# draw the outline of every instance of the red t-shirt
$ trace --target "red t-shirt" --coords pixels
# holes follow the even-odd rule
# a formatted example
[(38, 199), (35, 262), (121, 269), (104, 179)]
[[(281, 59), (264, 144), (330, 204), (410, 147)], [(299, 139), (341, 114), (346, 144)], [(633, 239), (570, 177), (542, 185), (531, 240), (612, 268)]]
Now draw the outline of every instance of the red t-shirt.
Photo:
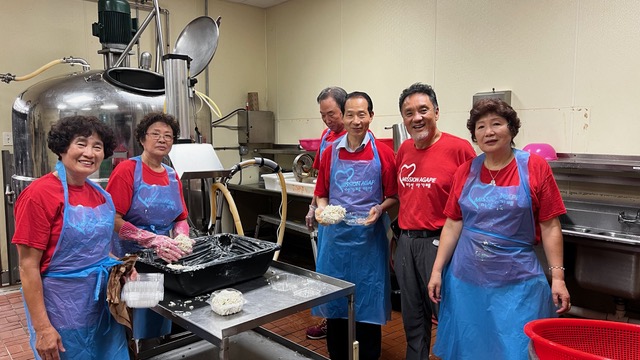
[(398, 150), (396, 162), (398, 185), (398, 194), (400, 203), (398, 221), (400, 228), (407, 230), (436, 230), (442, 228), (446, 219), (444, 209), (448, 199), (454, 174), (458, 167), (477, 155), (467, 140), (442, 132), (440, 138), (437, 142), (425, 149), (416, 149), (412, 139), (405, 140)]
[[(383, 195), (385, 198), (397, 195), (396, 169), (395, 166), (395, 155), (393, 150), (380, 141), (375, 140), (381, 164), (382, 175)], [(328, 198), (329, 195), (332, 154), (333, 147), (338, 144), (334, 142), (331, 146), (326, 148), (322, 155), (314, 195), (318, 197)], [(373, 160), (373, 151), (371, 141), (369, 141), (365, 147), (360, 151), (352, 153), (343, 148), (339, 150), (338, 154), (340, 159), (349, 160)]]
[[(346, 130), (343, 129), (340, 133), (336, 133), (332, 131), (331, 132), (329, 128), (325, 128), (322, 133), (321, 135), (321, 139), (324, 137), (327, 132), (329, 132), (326, 139), (326, 140), (329, 146), (330, 145), (337, 139), (346, 133)], [(321, 152), (320, 154), (321, 149), (319, 148), (317, 149), (312, 167), (315, 169), (319, 169), (320, 165), (320, 160), (322, 156)], [(328, 145), (327, 148), (329, 147)]]
[[(115, 206), (116, 212), (125, 216), (130, 209), (134, 191), (133, 187), (136, 162), (135, 160), (130, 159), (119, 164), (113, 171), (109, 179), (106, 189), (111, 195)], [(142, 162), (142, 173), (143, 181), (150, 185), (158, 185), (165, 186), (169, 184), (168, 175), (166, 171), (160, 172), (156, 172)], [(179, 221), (187, 219), (188, 213), (186, 205), (184, 201), (183, 190), (179, 179), (176, 172), (176, 178), (180, 185), (179, 190), (182, 201), (183, 212), (174, 221)]]
[[(41, 274), (48, 268), (62, 230), (64, 205), (64, 192), (61, 181), (51, 173), (49, 173), (36, 180), (22, 191), (15, 204), (15, 232), (12, 239), (12, 244), (20, 244), (44, 251), (40, 263)], [(105, 203), (105, 198), (100, 192), (86, 182), (83, 186), (68, 185), (70, 204), (74, 206), (80, 205), (93, 208)]]
[[(539, 223), (545, 221), (549, 220), (566, 213), (566, 209), (563, 202), (559, 189), (555, 180), (551, 169), (547, 162), (541, 157), (531, 153), (528, 164), (529, 178), (532, 205), (536, 229), (536, 243), (540, 242), (540, 236), (541, 232)], [(464, 185), (469, 174), (472, 161), (469, 161), (458, 169), (454, 176), (453, 188), (445, 209), (445, 215), (454, 220), (462, 220), (462, 215), (461, 210), (458, 202)], [(495, 176), (495, 181), (497, 186), (515, 186), (519, 184), (519, 177), (515, 158)], [(482, 183), (489, 184), (492, 179), (488, 169), (483, 165), (481, 170), (480, 177)]]

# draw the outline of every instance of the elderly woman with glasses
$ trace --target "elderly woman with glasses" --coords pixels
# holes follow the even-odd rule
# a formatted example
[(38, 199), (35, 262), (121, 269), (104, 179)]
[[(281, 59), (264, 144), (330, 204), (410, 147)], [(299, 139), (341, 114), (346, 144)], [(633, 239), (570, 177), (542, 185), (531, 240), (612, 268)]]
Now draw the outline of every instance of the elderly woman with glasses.
[[(175, 171), (161, 162), (169, 153), (176, 138), (179, 134), (179, 125), (173, 116), (161, 113), (150, 113), (144, 117), (135, 130), (135, 136), (143, 148), (142, 154), (117, 165), (110, 177), (106, 190), (111, 194), (116, 209), (115, 224), (115, 233), (117, 237), (113, 243), (113, 253), (117, 256), (121, 257), (128, 253), (135, 253), (145, 248), (153, 248), (159, 257), (169, 263), (179, 259), (187, 253), (179, 247), (180, 242), (169, 237), (171, 230), (174, 236), (189, 235), (189, 227), (187, 221), (187, 209), (184, 200), (181, 183)], [(142, 339), (159, 337), (170, 333), (171, 323), (159, 315), (147, 309), (134, 309), (133, 320), (133, 338)]]

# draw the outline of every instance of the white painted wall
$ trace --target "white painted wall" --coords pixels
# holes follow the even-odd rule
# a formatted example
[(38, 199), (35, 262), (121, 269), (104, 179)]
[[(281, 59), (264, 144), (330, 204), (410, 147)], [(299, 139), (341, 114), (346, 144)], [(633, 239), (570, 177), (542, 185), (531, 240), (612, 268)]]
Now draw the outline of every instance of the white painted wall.
[(327, 85), (341, 85), (348, 91), (359, 90), (368, 92), (373, 97), (375, 116), (371, 127), (379, 137), (391, 137), (391, 131), (383, 128), (399, 121), (398, 97), (402, 89), (417, 81), (432, 84), (438, 95), (441, 129), (469, 139), (465, 124), (474, 93), (495, 90), (513, 90), (512, 103), (524, 124), (515, 141), (518, 147), (534, 142), (549, 142), (560, 152), (640, 155), (640, 120), (636, 106), (640, 93), (640, 26), (640, 2), (632, 0), (625, 1), (585, 0), (568, 1), (552, 0), (533, 1), (517, 0), (429, 0), (291, 0), (267, 10), (268, 103), (278, 119), (277, 139), (281, 143), (296, 143), (298, 138), (316, 137), (322, 127), (315, 101), (316, 94)]

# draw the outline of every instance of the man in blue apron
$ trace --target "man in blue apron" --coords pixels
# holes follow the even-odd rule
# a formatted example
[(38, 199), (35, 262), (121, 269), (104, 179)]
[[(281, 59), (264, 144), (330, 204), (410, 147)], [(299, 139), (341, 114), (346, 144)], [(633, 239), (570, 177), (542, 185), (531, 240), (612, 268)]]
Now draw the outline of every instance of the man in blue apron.
[[(314, 169), (319, 169), (322, 154), (327, 147), (330, 147), (333, 142), (345, 134), (344, 126), (342, 120), (342, 109), (347, 94), (345, 90), (339, 87), (327, 87), (321, 91), (317, 98), (320, 109), (320, 113), (323, 121), (327, 127), (322, 133), (320, 146), (316, 153), (313, 164)], [(324, 318), (320, 323), (307, 329), (306, 334), (307, 338), (314, 340), (321, 339), (326, 337), (327, 329), (326, 321)], [(305, 218), (306, 224), (310, 230), (314, 230), (315, 216), (315, 211), (317, 207), (316, 197), (314, 196), (309, 206), (309, 210)], [(317, 242), (321, 238), (324, 226), (318, 223), (317, 238)]]
[[(106, 299), (106, 289), (109, 269), (119, 262), (109, 256), (111, 235), (113, 231), (115, 210), (110, 197), (102, 188), (91, 181), (86, 180), (87, 176), (98, 169), (102, 160), (112, 154), (115, 143), (110, 130), (97, 119), (78, 116), (62, 119), (53, 126), (48, 138), (49, 146), (61, 159), (56, 165), (56, 172), (44, 176), (36, 180), (21, 194), (16, 205), (16, 220), (17, 230), (13, 240), (19, 249), (25, 306), (31, 346), (37, 359), (129, 359), (124, 327), (117, 323), (109, 311)], [(41, 247), (24, 241), (54, 235), (60, 231), (54, 248), (40, 250), (40, 256), (29, 258)], [(40, 276), (41, 281), (34, 282), (29, 269), (30, 265), (42, 266), (42, 261), (49, 263)], [(49, 259), (50, 250), (54, 251)]]
[[(324, 227), (324, 234), (318, 244), (317, 271), (355, 284), (356, 339), (360, 344), (360, 359), (378, 359), (381, 352), (381, 327), (390, 317), (389, 245), (386, 235), (390, 221), (385, 211), (396, 204), (397, 184), (395, 178), (395, 161), (393, 151), (389, 147), (379, 144), (368, 130), (373, 117), (373, 105), (369, 96), (362, 92), (354, 92), (347, 95), (343, 111), (343, 120), (347, 134), (334, 142), (322, 157), (315, 193), (318, 203), (316, 218), (322, 224), (322, 213), (327, 205), (341, 205), (348, 212), (368, 212), (369, 216), (364, 225), (350, 226), (342, 222)], [(327, 348), (332, 359), (347, 359), (352, 344), (347, 344), (347, 299), (343, 298), (315, 307), (311, 313), (328, 318)]]

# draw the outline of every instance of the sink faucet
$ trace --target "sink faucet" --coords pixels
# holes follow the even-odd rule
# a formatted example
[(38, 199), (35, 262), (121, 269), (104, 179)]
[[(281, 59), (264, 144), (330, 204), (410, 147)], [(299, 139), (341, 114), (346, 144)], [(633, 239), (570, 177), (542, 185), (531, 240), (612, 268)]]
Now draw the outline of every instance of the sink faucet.
[(618, 221), (619, 223), (630, 224), (640, 224), (640, 209), (639, 209), (636, 214), (635, 216), (626, 214), (625, 211), (620, 212), (618, 216)]

